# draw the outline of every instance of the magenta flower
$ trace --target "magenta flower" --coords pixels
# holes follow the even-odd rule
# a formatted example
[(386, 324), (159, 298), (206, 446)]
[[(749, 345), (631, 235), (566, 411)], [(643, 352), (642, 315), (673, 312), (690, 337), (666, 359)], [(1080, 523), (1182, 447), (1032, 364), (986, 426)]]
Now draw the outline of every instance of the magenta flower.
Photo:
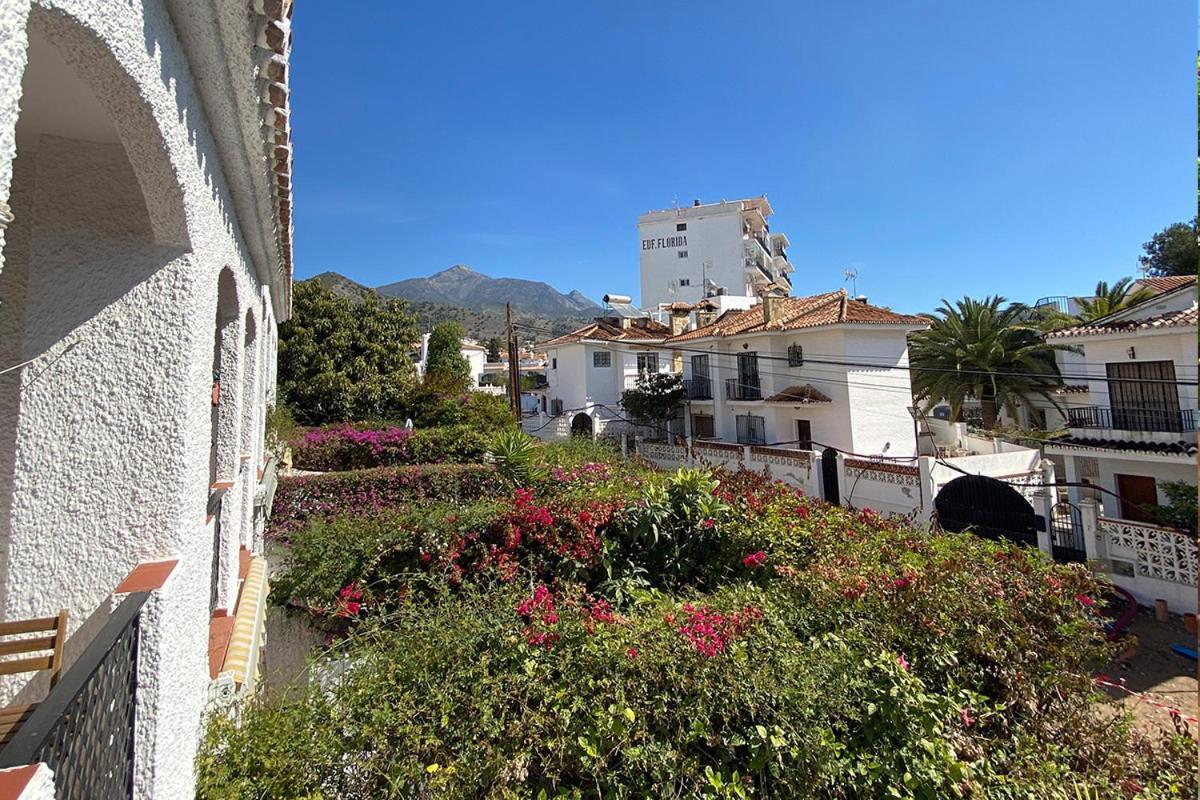
[(909, 671), (909, 664), (903, 654), (900, 654), (897, 658), (897, 662), (900, 667), (905, 671)]
[(742, 562), (746, 567), (757, 568), (763, 566), (766, 557), (765, 552), (760, 550), (754, 553), (750, 554), (743, 558)]

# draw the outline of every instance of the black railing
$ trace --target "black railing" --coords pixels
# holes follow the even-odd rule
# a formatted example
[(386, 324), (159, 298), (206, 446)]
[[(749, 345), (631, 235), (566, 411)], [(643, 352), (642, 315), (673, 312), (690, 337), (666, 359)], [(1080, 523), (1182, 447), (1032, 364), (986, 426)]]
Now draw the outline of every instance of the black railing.
[(725, 381), (726, 397), (732, 400), (762, 400), (762, 395), (761, 388), (758, 382), (743, 382), (735, 378), (730, 378)]
[(685, 394), (687, 398), (695, 400), (703, 400), (712, 399), (712, 386), (711, 379), (707, 378), (693, 378), (683, 380)]
[(0, 752), (0, 770), (43, 761), (53, 770), (57, 797), (61, 800), (90, 800), (94, 798), (131, 798), (134, 775), (134, 742), (140, 614), (150, 593), (142, 592), (127, 596), (85, 650)]
[(1085, 428), (1104, 428), (1116, 430), (1156, 432), (1192, 432), (1196, 430), (1194, 409), (1116, 408), (1100, 406), (1088, 406), (1068, 409), (1068, 427)]

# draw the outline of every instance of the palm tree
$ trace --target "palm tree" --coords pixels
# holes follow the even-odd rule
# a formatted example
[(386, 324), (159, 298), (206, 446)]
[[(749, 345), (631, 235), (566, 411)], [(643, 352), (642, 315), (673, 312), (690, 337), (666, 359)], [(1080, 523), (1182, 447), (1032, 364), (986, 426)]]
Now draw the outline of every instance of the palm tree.
[(1069, 346), (1047, 344), (1038, 328), (1028, 322), (1029, 308), (1020, 304), (1010, 304), (1002, 308), (1006, 298), (995, 296), (979, 300), (964, 298), (952, 304), (944, 299), (929, 329), (913, 334), (910, 339), (910, 358), (913, 388), (917, 401), (927, 408), (944, 399), (951, 404), (951, 419), (958, 419), (962, 405), (969, 398), (978, 398), (981, 404), (984, 428), (995, 428), (1001, 407), (1015, 417), (1018, 402), (1028, 403), (1036, 395), (1061, 408), (1052, 392), (1063, 383), (1055, 358), (1055, 350), (1074, 350)]
[(1078, 317), (1080, 321), (1089, 322), (1141, 303), (1155, 296), (1154, 292), (1144, 288), (1130, 292), (1131, 278), (1124, 277), (1111, 286), (1103, 280), (1097, 284), (1094, 297), (1089, 300), (1079, 299), (1080, 311)]

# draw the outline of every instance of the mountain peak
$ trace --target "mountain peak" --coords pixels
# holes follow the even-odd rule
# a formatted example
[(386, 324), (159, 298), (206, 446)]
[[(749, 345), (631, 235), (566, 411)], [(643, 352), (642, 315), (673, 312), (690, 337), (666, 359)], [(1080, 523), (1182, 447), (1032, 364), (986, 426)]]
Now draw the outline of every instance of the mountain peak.
[(512, 278), (494, 278), (480, 273), (463, 264), (456, 264), (425, 278), (412, 278), (377, 287), (381, 295), (404, 298), (416, 302), (430, 302), (472, 309), (503, 308), (506, 303), (511, 303), (514, 309), (552, 318), (567, 316), (587, 316), (600, 311), (597, 305), (577, 291), (565, 295), (544, 282)]
[(429, 277), (450, 276), (475, 276), (481, 274), (464, 264), (456, 264), (433, 274)]

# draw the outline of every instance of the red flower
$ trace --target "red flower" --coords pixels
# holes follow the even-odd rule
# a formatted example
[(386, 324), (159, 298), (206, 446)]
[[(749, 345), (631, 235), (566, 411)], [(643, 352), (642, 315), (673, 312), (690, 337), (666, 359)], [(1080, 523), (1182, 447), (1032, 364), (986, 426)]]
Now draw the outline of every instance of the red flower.
[(900, 654), (897, 659), (897, 663), (906, 673), (909, 669), (909, 665), (903, 654)]
[(626, 650), (626, 656), (632, 660), (638, 658), (640, 654), (637, 648), (631, 647)]
[(1075, 595), (1075, 599), (1080, 603), (1086, 607), (1094, 605), (1095, 601), (1091, 598), (1083, 594)]
[(710, 517), (705, 519), (700, 523), (700, 527), (707, 529), (712, 529), (715, 524), (715, 520)]
[(746, 567), (755, 568), (763, 566), (766, 557), (765, 552), (761, 551), (750, 554), (743, 558), (742, 562)]
[(970, 713), (968, 708), (964, 707), (962, 711), (960, 716), (964, 726), (969, 727), (973, 724), (974, 720)]

